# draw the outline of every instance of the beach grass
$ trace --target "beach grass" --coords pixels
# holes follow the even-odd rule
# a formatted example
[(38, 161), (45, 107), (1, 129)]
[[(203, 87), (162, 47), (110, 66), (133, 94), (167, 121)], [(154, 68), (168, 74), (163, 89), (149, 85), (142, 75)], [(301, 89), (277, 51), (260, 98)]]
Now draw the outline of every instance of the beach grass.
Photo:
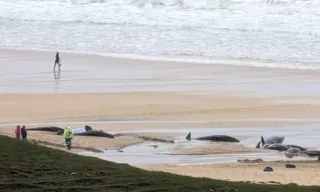
[(45, 147), (24, 141), (11, 138), (4, 136), (0, 136), (0, 192), (14, 191), (25, 192), (55, 191), (64, 192), (99, 191), (103, 192), (107, 191), (114, 192), (126, 191), (135, 192), (215, 192), (223, 191), (256, 192), (311, 192), (320, 191), (320, 186), (308, 187), (293, 185), (272, 185), (252, 184), (237, 182), (232, 182), (201, 178), (196, 178), (185, 176), (181, 176), (168, 173), (160, 172), (147, 171), (124, 164), (115, 163), (92, 157), (87, 157)]

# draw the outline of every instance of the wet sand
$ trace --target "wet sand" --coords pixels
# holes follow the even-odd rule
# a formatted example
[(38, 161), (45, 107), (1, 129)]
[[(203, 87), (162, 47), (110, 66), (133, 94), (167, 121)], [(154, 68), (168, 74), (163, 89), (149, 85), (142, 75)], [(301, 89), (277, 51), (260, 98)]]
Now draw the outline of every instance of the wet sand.
[(212, 64), (192, 63), (165, 61), (130, 59), (83, 54), (59, 52), (62, 63), (62, 69), (61, 73), (53, 73), (53, 68), (55, 52), (51, 51), (20, 50), (8, 49), (0, 49), (0, 84), (2, 93), (65, 93), (126, 92), (131, 92), (178, 91), (216, 91), (239, 92), (248, 95), (252, 95), (263, 94), (312, 96), (320, 94), (318, 87), (320, 81), (319, 74), (319, 70), (305, 70), (283, 69), (264, 68), (241, 66), (222, 64)]
[[(248, 152), (255, 152), (254, 146), (260, 134), (275, 134), (290, 133), (281, 131), (283, 127), (299, 130), (305, 126), (317, 126), (319, 122), (320, 102), (318, 84), (320, 80), (320, 72), (307, 70), (271, 69), (250, 67), (155, 61), (145, 61), (69, 53), (61, 53), (62, 65), (62, 72), (58, 74), (52, 72), (54, 52), (27, 51), (3, 49), (0, 52), (0, 107), (5, 110), (0, 110), (0, 134), (13, 136), (15, 125), (24, 123), (28, 127), (36, 127), (45, 125), (78, 128), (90, 125), (95, 129), (100, 129), (113, 133), (119, 133), (124, 130), (128, 135), (113, 139), (84, 137), (75, 137), (74, 146), (107, 149), (105, 156), (109, 155), (108, 151), (144, 142), (139, 136), (145, 136), (170, 139), (181, 139), (192, 127), (202, 131), (194, 135), (222, 133), (247, 138), (239, 132), (246, 133), (245, 129), (257, 130), (255, 134), (250, 136), (249, 146), (244, 143), (234, 146), (230, 144), (222, 145), (192, 145), (186, 148), (179, 148), (179, 145), (190, 145), (182, 142), (166, 154), (184, 155), (184, 162), (193, 161), (191, 156), (216, 154), (221, 156), (220, 161), (224, 161), (229, 158), (225, 155), (232, 153), (232, 161)], [(196, 176), (203, 174), (207, 176), (217, 175), (223, 179), (237, 179), (262, 181), (266, 175), (259, 175), (258, 168), (253, 165), (249, 168), (240, 167), (231, 168), (227, 171), (228, 166), (245, 166), (236, 164), (231, 164), (225, 167), (218, 165), (190, 165), (182, 167), (167, 167), (163, 165), (156, 167), (149, 165), (148, 169), (158, 169)], [(54, 134), (37, 132), (29, 132), (30, 139), (62, 144), (63, 138)], [(140, 159), (144, 157), (146, 161), (152, 160), (150, 153), (154, 148), (147, 146), (155, 142), (149, 142), (143, 144), (142, 156), (137, 155)], [(115, 160), (124, 160), (126, 152), (135, 154), (141, 150), (133, 147), (124, 148), (124, 155), (110, 153)], [(283, 176), (282, 182), (298, 182), (294, 175)], [(310, 176), (317, 176), (309, 168), (297, 169)], [(307, 132), (316, 136), (320, 129), (314, 128)], [(159, 133), (150, 129), (164, 130), (165, 128), (175, 130)], [(148, 131), (133, 136), (134, 131)], [(313, 141), (309, 135), (303, 135), (305, 139)], [(314, 147), (318, 143), (303, 143)], [(171, 162), (170, 156), (166, 156), (167, 162)], [(203, 158), (200, 163), (206, 163), (207, 159)], [(242, 170), (248, 170), (248, 174), (244, 175)], [(293, 141), (304, 141), (300, 137)], [(236, 127), (239, 131), (228, 129)], [(281, 179), (281, 173), (276, 179)], [(311, 184), (316, 179), (310, 179)], [(57, 148), (65, 150), (62, 146)], [(268, 128), (273, 128), (272, 133)], [(299, 135), (299, 131), (293, 133)]]
[[(320, 163), (316, 161), (301, 163), (292, 161), (290, 164), (294, 164), (297, 168), (285, 168), (286, 162), (273, 162), (251, 163), (241, 163), (210, 165), (182, 165), (178, 166), (170, 165), (171, 166), (163, 165), (143, 165), (137, 167), (141, 168), (156, 171), (161, 171), (190, 176), (197, 177), (204, 177), (222, 180), (239, 181), (251, 182), (256, 183), (285, 184), (294, 183), (300, 185), (319, 185), (320, 181)], [(268, 166), (272, 167), (274, 171), (272, 172), (264, 172), (263, 169)]]
[(215, 143), (217, 144), (207, 143), (209, 144), (205, 144), (202, 146), (192, 146), (188, 148), (182, 147), (177, 147), (164, 154), (171, 155), (203, 155), (218, 154), (243, 153), (262, 152), (259, 149), (246, 147), (241, 144), (223, 143)]

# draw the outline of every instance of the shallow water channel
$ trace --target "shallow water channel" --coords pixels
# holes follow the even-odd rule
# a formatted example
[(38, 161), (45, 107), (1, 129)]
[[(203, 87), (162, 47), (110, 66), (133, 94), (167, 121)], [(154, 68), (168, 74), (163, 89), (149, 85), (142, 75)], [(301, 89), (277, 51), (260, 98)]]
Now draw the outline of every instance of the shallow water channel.
[[(80, 155), (95, 156), (103, 159), (120, 163), (127, 163), (132, 165), (139, 164), (168, 164), (172, 165), (195, 164), (205, 164), (226, 163), (237, 162), (238, 159), (249, 159), (251, 160), (260, 158), (265, 161), (282, 160), (287, 159), (282, 152), (267, 150), (262, 150), (258, 152), (227, 153), (211, 155), (171, 155), (165, 154), (174, 149), (202, 146), (206, 145), (215, 144), (209, 142), (196, 140), (186, 141), (185, 137), (188, 132), (192, 132), (192, 138), (209, 135), (220, 134), (229, 135), (239, 139), (241, 144), (249, 148), (254, 148), (259, 141), (262, 134), (264, 137), (275, 136), (285, 136), (284, 144), (293, 144), (312, 149), (320, 149), (320, 128), (317, 126), (301, 126), (297, 127), (287, 126), (289, 127), (277, 128), (200, 128), (176, 129), (172, 128), (154, 129), (139, 131), (123, 131), (111, 132), (114, 133), (154, 133), (158, 132), (173, 133), (181, 133), (181, 136), (173, 137), (175, 144), (154, 142), (147, 142), (140, 144), (130, 146), (123, 148), (123, 152), (116, 150), (105, 150), (104, 153), (81, 152)], [(297, 157), (293, 159), (311, 159), (307, 157)], [(157, 149), (149, 145), (158, 145)]]

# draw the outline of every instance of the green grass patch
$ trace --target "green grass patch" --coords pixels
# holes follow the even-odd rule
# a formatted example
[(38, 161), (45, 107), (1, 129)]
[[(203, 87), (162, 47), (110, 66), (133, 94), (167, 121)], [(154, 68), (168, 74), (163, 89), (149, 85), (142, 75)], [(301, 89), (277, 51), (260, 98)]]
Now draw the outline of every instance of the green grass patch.
[(0, 136), (0, 192), (14, 191), (21, 192), (47, 192), (51, 191), (66, 192), (80, 192), (84, 191), (97, 192), (104, 192), (108, 191), (113, 192), (213, 192), (225, 192), (229, 191), (250, 192), (320, 192), (320, 187), (305, 187), (293, 185), (271, 185), (249, 184), (238, 182), (231, 182), (202, 178), (194, 178), (186, 176), (181, 176), (168, 173), (147, 171), (132, 167), (126, 164), (120, 164), (102, 160), (92, 157), (86, 157), (48, 148), (23, 141), (14, 139), (4, 136)]

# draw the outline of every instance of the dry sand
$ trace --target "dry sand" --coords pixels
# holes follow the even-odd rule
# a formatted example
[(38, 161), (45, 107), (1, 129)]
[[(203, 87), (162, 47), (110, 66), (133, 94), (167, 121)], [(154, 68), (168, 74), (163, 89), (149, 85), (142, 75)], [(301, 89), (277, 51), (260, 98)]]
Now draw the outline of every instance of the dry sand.
[[(38, 121), (49, 120), (59, 122), (74, 120), (84, 120), (82, 121), (117, 119), (121, 120), (132, 119), (159, 120), (186, 120), (190, 121), (205, 120), (214, 120), (208, 125), (211, 127), (215, 125), (221, 127), (228, 126), (233, 127), (237, 127), (239, 123), (227, 122), (225, 126), (223, 122), (218, 120), (230, 120), (247, 118), (251, 119), (260, 118), (317, 118), (320, 110), (320, 104), (316, 104), (308, 103), (309, 97), (304, 97), (305, 103), (294, 102), (294, 99), (300, 99), (302, 98), (288, 97), (292, 103), (279, 103), (284, 98), (267, 96), (265, 97), (253, 98), (225, 93), (195, 94), (192, 92), (135, 92), (131, 93), (116, 93), (50, 94), (0, 94), (0, 107), (7, 110), (0, 111), (0, 123)], [(263, 124), (268, 121), (274, 125), (277, 121), (266, 120)]]
[[(302, 118), (318, 117), (320, 109), (320, 105), (302, 104), (273, 103), (282, 99), (276, 97), (254, 98), (243, 97), (238, 95), (226, 94), (225, 93), (197, 94), (190, 92), (153, 92), (139, 93), (112, 93), (80, 94), (4, 94), (0, 95), (0, 106), (3, 110), (0, 113), (0, 122), (5, 123), (50, 120), (54, 122), (74, 121), (79, 120), (87, 121), (98, 120), (106, 120), (109, 118), (120, 119), (171, 120), (184, 120), (186, 121), (209, 120), (209, 122), (170, 124), (164, 125), (160, 123), (132, 124), (125, 123), (115, 124), (102, 124), (92, 126), (106, 131), (129, 130), (137, 130), (154, 128), (173, 127), (177, 128), (196, 127), (231, 127), (274, 126), (280, 126), (293, 124), (297, 125), (297, 122), (279, 122), (271, 120), (238, 122), (229, 120), (248, 118), (293, 118), (297, 117)], [(81, 140), (76, 137), (74, 141), (75, 145), (93, 147), (112, 148), (142, 141), (136, 138), (130, 139), (119, 139), (111, 140), (81, 137)], [(46, 140), (53, 142), (62, 143), (62, 139), (58, 136), (33, 132), (29, 132), (30, 137)], [(201, 149), (188, 149), (190, 153), (207, 153), (211, 150), (218, 152), (216, 148), (209, 147), (210, 149), (205, 148)], [(13, 134), (14, 126), (4, 126), (0, 128), (0, 134)], [(243, 148), (233, 149), (229, 146), (229, 150), (242, 151), (248, 150)], [(76, 127), (82, 127), (86, 124), (80, 123), (77, 125), (70, 125)], [(151, 136), (158, 137), (160, 133), (154, 134), (150, 133)], [(314, 122), (300, 122), (301, 125)], [(63, 127), (69, 124), (57, 125)], [(184, 153), (187, 151), (182, 151), (179, 153)]]
[[(296, 165), (296, 168), (289, 169), (285, 167), (286, 162), (274, 162), (252, 163), (238, 163), (228, 164), (206, 165), (184, 165), (178, 166), (156, 165), (142, 165), (137, 167), (149, 170), (156, 171), (161, 171), (190, 176), (197, 177), (205, 177), (222, 180), (239, 181), (248, 181), (258, 183), (271, 183), (278, 182), (282, 184), (295, 183), (299, 185), (320, 185), (320, 163), (316, 161), (312, 161), (314, 162), (300, 163), (296, 162), (290, 163)], [(263, 169), (267, 166), (271, 166), (274, 171), (272, 172), (264, 172)]]

